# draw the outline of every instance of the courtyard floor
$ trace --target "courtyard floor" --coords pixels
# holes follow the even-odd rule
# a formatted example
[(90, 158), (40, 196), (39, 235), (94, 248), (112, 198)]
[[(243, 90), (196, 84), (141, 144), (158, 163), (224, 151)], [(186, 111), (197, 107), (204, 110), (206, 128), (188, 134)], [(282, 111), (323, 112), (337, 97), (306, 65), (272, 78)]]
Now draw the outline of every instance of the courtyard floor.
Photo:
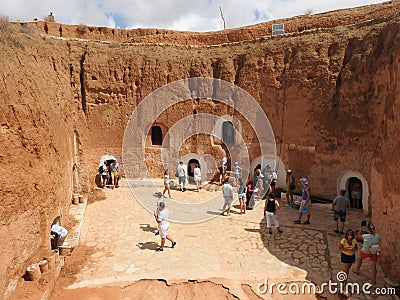
[[(278, 214), (283, 233), (279, 235), (274, 227), (272, 236), (268, 233), (263, 212), (264, 200), (258, 201), (256, 207), (244, 215), (238, 214), (237, 202), (234, 206), (233, 214), (229, 217), (219, 215), (219, 210), (204, 209), (208, 214), (208, 220), (193, 224), (171, 223), (169, 232), (177, 242), (175, 249), (171, 249), (169, 240), (163, 252), (155, 252), (160, 242), (159, 236), (155, 236), (156, 223), (152, 214), (137, 201), (125, 182), (119, 189), (105, 190), (106, 200), (93, 203), (89, 205), (79, 204), (80, 210), (85, 209), (84, 217), (79, 228), (80, 238), (79, 244), (94, 248), (95, 252), (77, 275), (75, 282), (67, 288), (71, 289), (128, 283), (142, 279), (165, 279), (168, 283), (192, 280), (209, 280), (226, 286), (232, 294), (241, 299), (248, 299), (248, 295), (242, 289), (243, 284), (250, 286), (253, 292), (263, 298), (283, 298), (274, 287), (272, 296), (269, 290), (264, 294), (265, 285), (259, 285), (268, 281), (268, 289), (272, 289), (270, 284), (315, 282), (319, 284), (330, 281), (338, 282), (337, 274), (342, 269), (338, 247), (341, 236), (333, 232), (331, 205), (313, 204), (310, 225), (296, 225), (292, 222), (297, 218), (298, 210), (285, 205), (285, 199), (280, 200), (281, 208)], [(166, 199), (166, 205), (172, 212), (176, 203), (202, 203), (211, 198), (217, 198), (222, 208), (223, 199), (220, 191), (203, 189), (199, 192), (188, 191), (184, 193), (172, 190), (173, 199)], [(349, 281), (362, 285), (368, 282), (371, 274), (369, 262), (365, 260), (359, 276), (350, 272)], [(361, 211), (350, 209), (346, 228), (358, 229), (362, 218)], [(142, 186), (141, 193), (155, 204), (154, 187)], [(391, 284), (378, 266), (378, 287), (385, 287)], [(353, 295), (352, 299), (377, 299), (378, 295)], [(301, 299), (315, 299), (315, 295), (302, 295)], [(323, 296), (331, 298), (326, 288)]]

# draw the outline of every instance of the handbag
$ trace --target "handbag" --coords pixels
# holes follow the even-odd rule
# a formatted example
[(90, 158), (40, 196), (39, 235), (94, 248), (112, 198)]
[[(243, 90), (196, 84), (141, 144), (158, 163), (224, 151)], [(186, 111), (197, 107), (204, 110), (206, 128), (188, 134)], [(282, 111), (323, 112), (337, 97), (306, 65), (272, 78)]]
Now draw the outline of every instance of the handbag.
[(301, 211), (302, 214), (306, 214), (308, 211), (306, 206), (304, 206)]
[(379, 254), (379, 253), (381, 250), (379, 245), (372, 245), (370, 248), (371, 255), (372, 254)]

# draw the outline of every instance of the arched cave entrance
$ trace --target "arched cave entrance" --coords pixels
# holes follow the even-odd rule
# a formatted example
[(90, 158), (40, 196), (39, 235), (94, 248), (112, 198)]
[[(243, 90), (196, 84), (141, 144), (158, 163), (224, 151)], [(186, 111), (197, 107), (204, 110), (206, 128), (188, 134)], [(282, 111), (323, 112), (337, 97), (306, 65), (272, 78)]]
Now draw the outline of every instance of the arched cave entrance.
[(348, 193), (351, 204), (352, 207), (355, 208), (359, 209), (363, 209), (362, 192), (362, 183), (360, 179), (356, 177), (350, 177), (348, 180), (347, 184), (346, 184), (348, 188)]
[[(356, 171), (346, 170), (341, 173), (338, 178), (337, 183), (337, 193), (339, 193), (340, 189), (346, 189), (346, 196), (350, 199), (352, 206), (362, 210), (365, 216), (368, 216), (372, 213), (369, 210), (369, 192), (368, 183), (362, 174)], [(352, 200), (358, 198), (357, 202)]]
[(222, 125), (222, 142), (228, 145), (233, 145), (235, 141), (234, 140), (234, 130), (233, 123), (229, 121), (225, 121)]
[(151, 137), (152, 145), (156, 145), (161, 146), (162, 144), (162, 131), (160, 126), (153, 126), (151, 130)]
[[(105, 162), (108, 167), (115, 159), (117, 161), (121, 169), (121, 163), (120, 159), (118, 155), (114, 153), (106, 153), (102, 155), (99, 161), (98, 167), (100, 167)], [(102, 187), (101, 176), (97, 171), (96, 179), (95, 177), (95, 182), (98, 187)], [(112, 185), (111, 179), (111, 175), (110, 173), (109, 178), (107, 184), (108, 185)]]
[(191, 183), (195, 183), (194, 180), (194, 169), (196, 166), (196, 164), (198, 164), (200, 168), (200, 164), (198, 160), (194, 158), (193, 158), (191, 159), (190, 159), (187, 165), (188, 182)]

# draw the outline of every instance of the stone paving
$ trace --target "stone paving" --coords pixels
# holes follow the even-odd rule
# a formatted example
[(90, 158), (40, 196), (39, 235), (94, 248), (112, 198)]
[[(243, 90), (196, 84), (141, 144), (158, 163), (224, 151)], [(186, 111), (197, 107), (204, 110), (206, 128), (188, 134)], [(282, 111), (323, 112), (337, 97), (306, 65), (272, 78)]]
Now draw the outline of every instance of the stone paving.
[[(155, 252), (161, 239), (155, 235), (156, 225), (153, 215), (136, 200), (128, 188), (123, 187), (114, 190), (105, 190), (108, 199), (88, 205), (82, 226), (80, 243), (96, 249), (95, 253), (77, 276), (77, 281), (69, 288), (75, 288), (123, 282), (130, 282), (145, 278), (152, 279), (165, 279), (171, 282), (191, 279), (202, 280), (213, 278), (216, 283), (220, 280), (231, 280), (252, 286), (253, 291), (257, 292), (257, 284), (267, 279), (269, 283), (298, 282), (311, 281), (321, 283), (330, 280), (336, 281), (336, 274), (341, 270), (340, 255), (338, 248), (340, 236), (333, 233), (332, 213), (329, 205), (313, 204), (311, 225), (296, 225), (292, 223), (297, 217), (297, 210), (284, 205), (285, 201), (281, 200), (281, 209), (279, 213), (279, 221), (284, 232), (279, 235), (273, 227), (273, 234), (268, 234), (263, 213), (264, 201), (257, 201), (257, 207), (243, 215), (238, 215), (236, 206), (231, 217), (220, 216), (218, 209), (208, 221), (192, 224), (171, 223), (169, 232), (177, 241), (176, 249), (169, 249), (170, 241), (166, 242), (164, 252)], [(172, 191), (173, 199), (182, 202), (185, 197), (198, 198), (199, 203), (209, 198), (220, 197), (220, 207), (223, 203), (221, 192), (202, 190), (198, 193), (189, 191), (184, 193)], [(369, 264), (365, 260), (359, 277), (351, 272), (349, 280), (353, 282), (366, 283), (370, 274)], [(349, 210), (347, 228), (358, 229), (362, 216), (359, 210)], [(378, 267), (378, 286), (382, 287), (395, 284), (383, 277), (383, 273)], [(376, 295), (353, 295), (352, 299), (377, 299)], [(166, 199), (167, 206), (172, 210), (174, 200)], [(155, 203), (156, 199), (152, 195), (152, 191), (147, 191), (150, 199)], [(384, 299), (398, 299), (386, 295)], [(272, 295), (259, 295), (269, 299)], [(310, 295), (309, 299), (315, 299), (315, 295)]]

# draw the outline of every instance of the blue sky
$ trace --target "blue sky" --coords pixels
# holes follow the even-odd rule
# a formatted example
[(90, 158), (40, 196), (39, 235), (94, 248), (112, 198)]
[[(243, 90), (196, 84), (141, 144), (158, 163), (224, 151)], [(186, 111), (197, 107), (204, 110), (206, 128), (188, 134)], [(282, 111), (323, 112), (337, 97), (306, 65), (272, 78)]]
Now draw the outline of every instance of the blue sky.
[(51, 10), (57, 22), (69, 24), (82, 24), (94, 26), (103, 26), (117, 28), (158, 28), (195, 31), (214, 31), (223, 29), (223, 24), (220, 13), (219, 6), (222, 9), (227, 28), (232, 28), (249, 25), (275, 19), (290, 17), (303, 14), (309, 11), (319, 13), (339, 9), (380, 3), (386, 1), (356, 0), (257, 0), (0, 0), (0, 15), (8, 16), (10, 20), (32, 20), (37, 17), (41, 21)]

